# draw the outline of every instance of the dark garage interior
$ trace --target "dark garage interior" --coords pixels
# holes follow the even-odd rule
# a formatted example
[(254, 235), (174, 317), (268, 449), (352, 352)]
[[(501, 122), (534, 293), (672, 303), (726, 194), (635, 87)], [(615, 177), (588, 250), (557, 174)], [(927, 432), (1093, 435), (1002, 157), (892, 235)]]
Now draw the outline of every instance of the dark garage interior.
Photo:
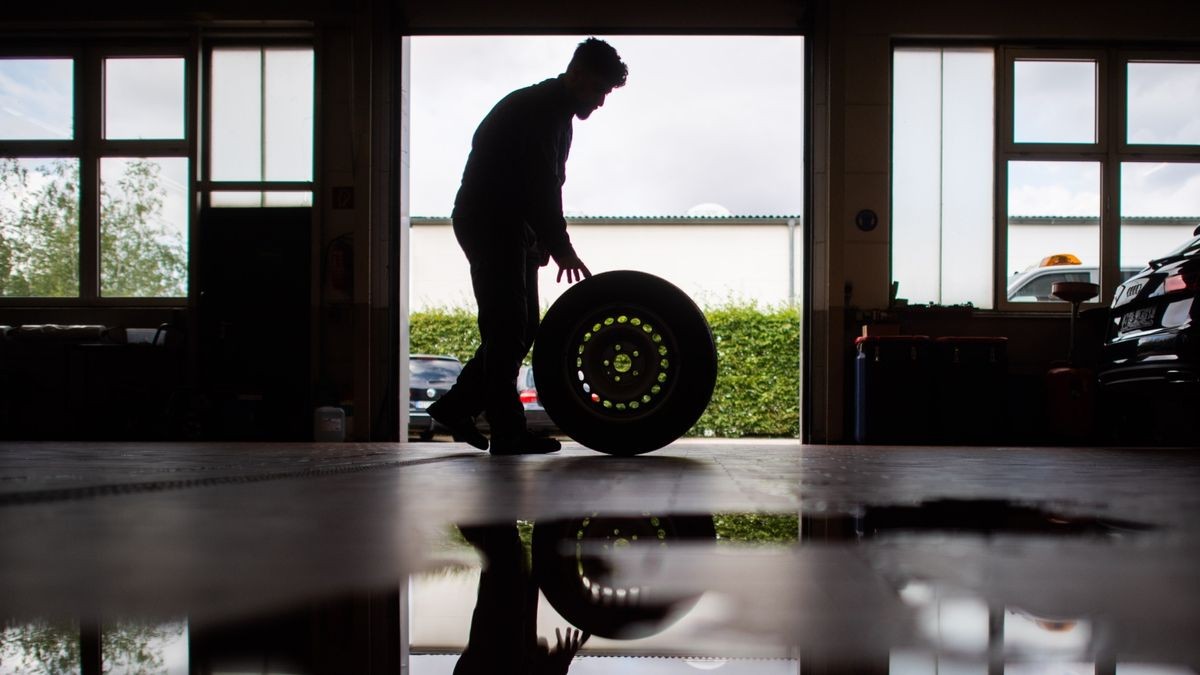
[[(0, 670), (7, 672), (383, 673), (550, 672), (557, 625), (592, 635), (570, 665), (572, 672), (887, 673), (1200, 673), (1200, 460), (1196, 456), (1200, 378), (1195, 235), (1200, 228), (1200, 5), (1186, 1), (994, 3), (769, 0), (589, 4), (410, 0), (187, 2), (6, 7), (0, 22), (0, 64), (69, 64), (67, 132), (49, 134), (0, 119), (0, 170), (0, 179), (0, 443)], [(683, 438), (643, 456), (608, 456), (565, 438), (562, 453), (500, 458), (455, 441), (411, 442), (409, 410), (409, 248), (409, 40), (417, 35), (530, 35), (629, 35), (798, 35), (805, 44), (805, 156), (802, 315), (797, 438)], [(934, 226), (914, 215), (899, 57), (937, 55), (941, 130), (977, 95), (954, 87), (952, 58), (980, 52), (991, 76), (981, 193), (955, 194), (955, 137), (939, 135), (936, 252), (920, 238)], [(150, 235), (182, 274), (117, 266), (122, 202), (146, 175), (161, 178), (164, 209), (178, 207), (182, 250)], [(121, 110), (103, 98), (117, 87), (120, 60), (161, 60), (179, 87), (175, 127), (146, 136), (120, 129)], [(1022, 75), (1043, 64), (1089, 65), (1085, 139), (1031, 131), (1055, 100), (1025, 99)], [(54, 180), (67, 181), (76, 227), (63, 255), (34, 258), (23, 281), (15, 258), (28, 222), (13, 206)], [(1048, 234), (1043, 263), (1077, 273), (1026, 302), (1012, 290), (1025, 233), (1087, 228), (1095, 260), (1049, 261), (1067, 239)], [(296, 60), (311, 71), (311, 135), (273, 135), (261, 102)], [(1019, 212), (1035, 164), (1087, 175), (1094, 204), (1077, 213)], [(944, 270), (974, 269), (986, 290), (966, 301), (952, 271), (939, 271), (937, 296), (919, 297), (904, 265), (926, 254)], [(1141, 169), (1191, 176), (1170, 206), (1135, 214)], [(227, 108), (222, 99), (249, 61), (256, 58), (258, 108)], [(960, 237), (954, 208), (985, 212), (985, 247)], [(1183, 72), (1166, 99), (1134, 94), (1141, 77)], [(1168, 226), (1177, 238), (1129, 263), (1121, 252)], [(1175, 136), (1136, 135), (1141, 117), (1179, 121)], [(66, 261), (68, 286), (36, 286), (39, 271)], [(0, 69), (0, 105), (38, 98), (6, 83)], [(308, 161), (268, 162), (273, 147), (306, 150)], [(533, 633), (549, 638), (551, 657), (537, 649)], [(116, 291), (135, 278), (151, 290)], [(320, 421), (334, 412), (337, 441)]]

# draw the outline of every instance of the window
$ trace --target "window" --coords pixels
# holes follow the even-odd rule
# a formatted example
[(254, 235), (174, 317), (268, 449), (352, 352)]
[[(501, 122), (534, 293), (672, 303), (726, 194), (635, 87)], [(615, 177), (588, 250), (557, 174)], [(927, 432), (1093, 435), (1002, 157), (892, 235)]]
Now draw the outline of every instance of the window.
[(0, 297), (93, 302), (161, 299), (174, 303), (187, 296), (190, 172), (187, 86), (190, 64), (182, 49), (146, 46), (119, 51), (100, 45), (88, 45), (86, 49), (45, 56), (14, 55), (0, 58)]
[(65, 298), (79, 296), (79, 160), (72, 158), (25, 157), (20, 158), (0, 157), (0, 296)]
[[(1069, 256), (1076, 262), (1059, 271), (1063, 277), (1095, 282), (1097, 270), (1104, 272), (1101, 264), (1105, 153), (1108, 143), (1101, 85), (1108, 61), (1105, 53), (1082, 50), (1005, 50), (1001, 115), (1001, 166), (998, 171), (1006, 198), (1003, 202), (1005, 227), (998, 241), (1003, 274), (1009, 275), (1009, 288), (1023, 274), (1036, 271), (1043, 261), (1054, 256)], [(1035, 293), (1008, 293), (1001, 303), (1057, 302), (1046, 287)]]
[(1013, 141), (1020, 143), (1052, 143), (1093, 144), (1097, 142), (1097, 61), (1090, 59), (1064, 60), (1042, 60), (1029, 58), (1015, 60), (1013, 64)]
[(992, 307), (992, 278), (981, 270), (988, 267), (993, 255), (993, 90), (994, 54), (992, 48), (948, 49), (902, 48), (895, 51), (893, 110), (893, 232), (892, 273), (900, 295), (913, 303), (956, 304), (970, 303), (979, 308)]
[(230, 46), (213, 48), (210, 53), (209, 160), (206, 181), (211, 206), (308, 206), (312, 204), (314, 94), (314, 55), (310, 47), (255, 47)]
[(74, 139), (74, 62), (72, 58), (53, 57), (49, 58), (0, 58), (0, 140), (29, 140)]
[[(900, 47), (893, 54), (893, 278), (908, 301), (947, 304), (970, 302), (979, 308), (1062, 310), (1041, 286), (1050, 272), (1063, 278), (1087, 279), (1101, 286), (1096, 302), (1108, 303), (1117, 284), (1189, 238), (1200, 222), (1200, 54), (1135, 52), (1117, 49), (984, 49)], [(1074, 260), (1063, 268), (1042, 272), (1048, 260)], [(982, 56), (969, 71), (952, 66), (973, 56)]]

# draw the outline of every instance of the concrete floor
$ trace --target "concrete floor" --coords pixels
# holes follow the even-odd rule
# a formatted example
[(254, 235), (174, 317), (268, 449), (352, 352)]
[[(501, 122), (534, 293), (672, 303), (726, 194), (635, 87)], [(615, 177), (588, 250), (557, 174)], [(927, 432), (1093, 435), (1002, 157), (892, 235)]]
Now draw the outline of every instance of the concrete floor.
[(1111, 672), (1133, 662), (1200, 668), (1200, 456), (1187, 450), (818, 446), (773, 442), (682, 441), (649, 455), (623, 459), (569, 445), (556, 456), (494, 458), (459, 444), (0, 444), (0, 614), (14, 620), (67, 616), (177, 618), (215, 625), (307, 603), (409, 587), (406, 578), (457, 563), (460, 554), (441, 545), (448, 526), (626, 516), (635, 518), (754, 513), (796, 516), (797, 538), (770, 546), (726, 545), (688, 538), (637, 555), (587, 550), (606, 560), (606, 587), (651, 589), (704, 620), (673, 617), (672, 639), (645, 649), (692, 656), (785, 658), (802, 654), (812, 671), (907, 672), (901, 664), (938, 658), (999, 673), (1005, 664), (1086, 663), (1095, 672)]

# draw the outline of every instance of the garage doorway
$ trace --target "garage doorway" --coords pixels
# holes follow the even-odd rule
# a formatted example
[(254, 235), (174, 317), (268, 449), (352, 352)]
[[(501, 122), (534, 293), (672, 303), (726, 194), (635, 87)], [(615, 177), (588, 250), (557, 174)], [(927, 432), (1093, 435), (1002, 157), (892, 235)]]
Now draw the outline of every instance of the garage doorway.
[[(619, 36), (597, 36), (613, 45), (631, 69), (626, 87), (614, 91), (587, 121), (576, 120), (562, 201), (573, 243), (592, 272), (633, 268), (663, 277), (688, 293), (709, 314), (723, 359), (713, 406), (692, 433), (705, 436), (800, 436), (800, 340), (804, 227), (804, 38), (797, 36)], [(466, 262), (453, 237), (449, 217), (476, 125), (502, 96), (562, 72), (576, 44), (587, 36), (423, 36), (407, 38), (408, 170), (405, 174), (407, 258), (407, 324), (401, 329), (413, 352), (465, 357), (473, 350), (473, 301)], [(747, 321), (785, 332), (766, 347), (739, 352), (748, 339), (735, 334)], [(555, 283), (553, 262), (540, 278), (539, 293), (544, 309), (568, 287)], [(402, 387), (401, 409), (409, 409), (407, 382)]]

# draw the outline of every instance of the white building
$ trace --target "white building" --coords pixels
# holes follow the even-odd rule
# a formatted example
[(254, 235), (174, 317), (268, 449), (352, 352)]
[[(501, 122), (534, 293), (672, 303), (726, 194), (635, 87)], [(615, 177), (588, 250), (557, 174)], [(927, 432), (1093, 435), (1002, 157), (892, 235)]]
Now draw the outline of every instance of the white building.
[[(679, 216), (675, 217), (568, 217), (568, 229), (578, 254), (593, 273), (622, 269), (633, 269), (655, 274), (679, 286), (702, 307), (724, 304), (729, 301), (754, 301), (767, 307), (800, 300), (802, 251), (801, 219), (797, 216)], [(474, 306), (467, 263), (456, 241), (448, 218), (413, 217), (411, 221), (410, 308), (414, 311), (436, 307)], [(552, 262), (540, 276), (539, 292), (543, 306), (548, 306), (568, 287), (555, 283), (556, 268)]]

